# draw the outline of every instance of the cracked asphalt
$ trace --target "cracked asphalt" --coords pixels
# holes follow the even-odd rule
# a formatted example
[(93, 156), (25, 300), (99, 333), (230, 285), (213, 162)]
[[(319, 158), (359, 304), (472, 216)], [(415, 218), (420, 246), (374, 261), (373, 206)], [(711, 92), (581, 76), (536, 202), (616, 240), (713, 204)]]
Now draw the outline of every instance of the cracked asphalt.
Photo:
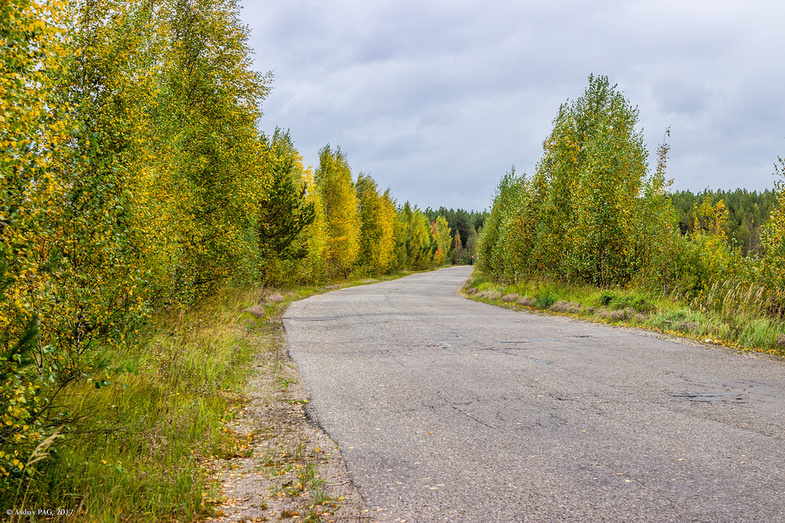
[(500, 308), (464, 299), (456, 294), (472, 268), (456, 267), (366, 286), (343, 289), (292, 303), (284, 318), (289, 348), (310, 396), (309, 413), (338, 444), (352, 478), (371, 511), (373, 522), (461, 521), (785, 521), (785, 364), (780, 360), (658, 338), (655, 334)]

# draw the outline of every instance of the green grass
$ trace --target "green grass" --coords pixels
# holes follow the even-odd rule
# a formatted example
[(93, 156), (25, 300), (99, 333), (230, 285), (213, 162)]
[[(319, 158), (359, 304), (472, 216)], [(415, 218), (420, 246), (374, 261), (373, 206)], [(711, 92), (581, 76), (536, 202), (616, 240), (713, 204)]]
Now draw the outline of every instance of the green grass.
[[(595, 321), (642, 328), (703, 341), (707, 340), (735, 348), (784, 355), (785, 320), (769, 316), (757, 305), (755, 290), (717, 286), (709, 290), (709, 296), (703, 296), (701, 302), (676, 299), (635, 288), (600, 288), (589, 285), (578, 285), (543, 279), (535, 279), (509, 284), (494, 282), (476, 269), (465, 290), (478, 289), (473, 298), (509, 307), (539, 309), (552, 313), (565, 314)], [(518, 294), (518, 302), (503, 303), (488, 297), (491, 291), (501, 296)], [(699, 306), (716, 301), (716, 307)], [(482, 291), (488, 291), (485, 296), (478, 296)]]
[(184, 313), (173, 313), (158, 317), (138, 343), (121, 352), (106, 354), (113, 367), (134, 369), (130, 372), (104, 376), (112, 385), (98, 389), (89, 381), (70, 387), (62, 396), (62, 408), (77, 420), (63, 427), (64, 438), (51, 449), (48, 459), (41, 461), (28, 486), (28, 506), (46, 506), (77, 510), (83, 517), (102, 521), (187, 520), (210, 512), (205, 500), (216, 493), (203, 466), (212, 458), (235, 455), (240, 444), (224, 426), (243, 401), (241, 390), (256, 348), (249, 343), (248, 330), (264, 328), (264, 322), (250, 319), (241, 311), (259, 301), (259, 290), (229, 290)]

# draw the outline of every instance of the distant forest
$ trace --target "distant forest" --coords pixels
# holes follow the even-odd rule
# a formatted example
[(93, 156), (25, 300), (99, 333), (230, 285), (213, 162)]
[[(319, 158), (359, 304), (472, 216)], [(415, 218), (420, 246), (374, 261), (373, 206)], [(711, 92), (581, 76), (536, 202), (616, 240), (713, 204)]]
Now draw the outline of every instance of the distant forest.
[(767, 223), (777, 200), (775, 192), (771, 190), (760, 192), (737, 189), (733, 191), (718, 190), (714, 191), (706, 190), (699, 193), (693, 193), (689, 191), (676, 191), (671, 194), (671, 199), (679, 221), (679, 227), (682, 235), (693, 235), (695, 228), (695, 216), (693, 210), (700, 201), (709, 195), (712, 205), (716, 205), (721, 199), (728, 210), (727, 229), (728, 238), (732, 246), (741, 248), (744, 255), (761, 253), (761, 226)]
[[(442, 206), (438, 210), (434, 210), (429, 207), (423, 212), (431, 223), (435, 223), (439, 216), (444, 217), (449, 226), (453, 240), (450, 252), (450, 261), (454, 264), (467, 264), (472, 263), (478, 235), (489, 213), (485, 211), (467, 211), (463, 209), (448, 209)], [(460, 243), (458, 243), (456, 236), (460, 238)]]

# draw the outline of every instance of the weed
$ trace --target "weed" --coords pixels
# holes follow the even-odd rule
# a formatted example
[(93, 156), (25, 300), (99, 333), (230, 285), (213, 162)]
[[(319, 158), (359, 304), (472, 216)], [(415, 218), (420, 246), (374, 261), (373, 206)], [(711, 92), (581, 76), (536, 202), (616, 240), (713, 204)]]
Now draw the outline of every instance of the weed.
[[(20, 477), (13, 503), (11, 506), (16, 507), (20, 510), (28, 506), (27, 501), (30, 487), (36, 471), (33, 465), (51, 456), (50, 449), (57, 440), (61, 437), (59, 427), (55, 432), (36, 446), (23, 468), (23, 472)], [(19, 505), (19, 499), (20, 491), (26, 477), (28, 478), (27, 487)], [(14, 522), (14, 516), (12, 515), (10, 522)]]
[(619, 296), (613, 305), (613, 309), (632, 309), (639, 313), (649, 313), (652, 309), (652, 304), (643, 296), (634, 293), (632, 294)]
[(556, 299), (552, 296), (548, 294), (544, 294), (546, 295), (541, 295), (536, 297), (536, 307), (540, 309), (547, 309), (556, 302)]
[(305, 455), (306, 451), (306, 445), (304, 441), (300, 441), (294, 451), (293, 456), (293, 460), (298, 461), (302, 460)]
[(685, 310), (676, 309), (678, 310), (672, 310), (667, 312), (661, 316), (663, 321), (668, 324), (671, 324), (683, 320), (688, 316), (689, 312)]
[(604, 307), (608, 307), (616, 297), (614, 293), (609, 291), (603, 291), (599, 298), (599, 305)]
[(297, 471), (297, 476), (301, 483), (307, 485), (309, 489), (314, 488), (319, 488), (324, 482), (324, 480), (318, 476), (314, 463), (308, 463)]
[(336, 501), (326, 494), (320, 484), (318, 487), (313, 487), (309, 489), (310, 494), (312, 501), (315, 505), (323, 505)]
[(288, 378), (277, 377), (277, 381), (280, 385), (282, 391), (288, 390), (289, 387), (295, 380)]

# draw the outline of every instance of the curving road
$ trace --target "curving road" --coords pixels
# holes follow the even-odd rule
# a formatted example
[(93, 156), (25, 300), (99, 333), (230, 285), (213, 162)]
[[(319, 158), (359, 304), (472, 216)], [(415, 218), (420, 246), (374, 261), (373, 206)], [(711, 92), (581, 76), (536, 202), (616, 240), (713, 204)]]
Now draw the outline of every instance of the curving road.
[(463, 299), (455, 293), (471, 272), (469, 267), (457, 267), (372, 285), (343, 289), (292, 303), (284, 318), (290, 352), (311, 395), (310, 413), (338, 444), (352, 477), (377, 522), (457, 521), (785, 521), (785, 363), (766, 358), (660, 339), (653, 334), (503, 309)]

